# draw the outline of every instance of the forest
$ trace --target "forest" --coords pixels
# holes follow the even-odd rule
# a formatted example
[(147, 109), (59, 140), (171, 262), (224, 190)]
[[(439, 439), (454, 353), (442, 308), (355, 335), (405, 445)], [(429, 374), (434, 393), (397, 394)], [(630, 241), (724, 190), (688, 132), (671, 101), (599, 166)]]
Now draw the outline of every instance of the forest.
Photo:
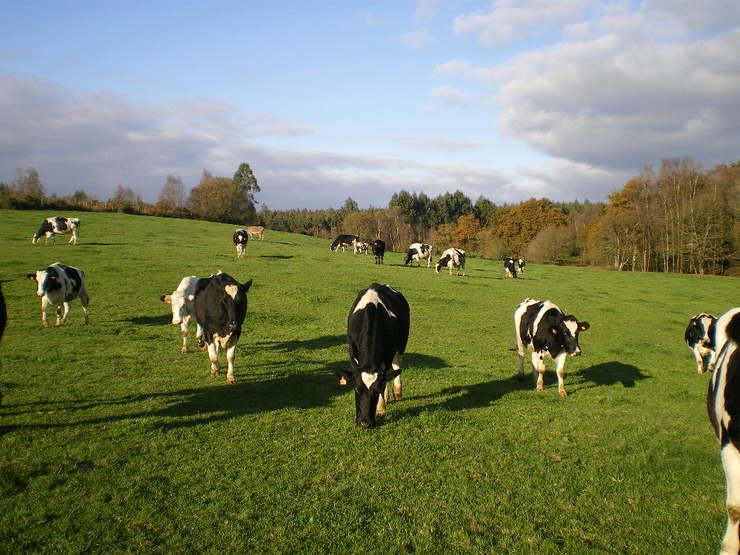
[(515, 255), (539, 263), (593, 265), (623, 271), (664, 272), (730, 275), (740, 275), (740, 161), (705, 171), (688, 157), (664, 159), (659, 168), (645, 167), (604, 202), (577, 201), (561, 202), (533, 198), (516, 204), (496, 204), (482, 196), (474, 201), (458, 190), (431, 198), (422, 192), (400, 191), (392, 195), (386, 207), (360, 209), (352, 198), (347, 198), (341, 208), (273, 210), (255, 200), (260, 188), (249, 164), (241, 163), (232, 178), (214, 176), (204, 169), (199, 184), (187, 194), (180, 177), (168, 174), (156, 203), (148, 205), (133, 189), (119, 185), (111, 199), (100, 201), (81, 189), (68, 196), (47, 195), (38, 172), (34, 168), (17, 169), (14, 181), (0, 184), (0, 208), (102, 211), (206, 220), (243, 225), (259, 224), (271, 229), (328, 238), (340, 233), (352, 233), (368, 240), (382, 238), (390, 251), (404, 251), (411, 242), (421, 241), (432, 244), (437, 253), (452, 245), (467, 251), (469, 255), (492, 259)]

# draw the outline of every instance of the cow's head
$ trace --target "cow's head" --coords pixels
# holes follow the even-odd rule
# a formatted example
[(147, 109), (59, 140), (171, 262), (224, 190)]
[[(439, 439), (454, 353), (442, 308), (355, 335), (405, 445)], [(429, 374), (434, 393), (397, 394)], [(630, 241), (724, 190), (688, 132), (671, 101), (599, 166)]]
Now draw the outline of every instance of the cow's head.
[(240, 328), (247, 311), (247, 293), (252, 284), (252, 278), (245, 283), (241, 284), (237, 283), (225, 285), (224, 290), (225, 294), (224, 303), (227, 313), (227, 326), (230, 332), (232, 332)]
[(405, 260), (404, 261), (404, 265), (408, 265), (412, 260), (414, 255), (417, 251), (414, 249), (408, 249)]
[(196, 297), (193, 294), (187, 295), (181, 291), (175, 290), (171, 295), (162, 295), (159, 299), (163, 302), (171, 304), (172, 314), (172, 325), (180, 325), (188, 311), (186, 309), (187, 303), (192, 303)]
[(451, 257), (448, 253), (448, 255), (443, 256), (435, 266), (435, 273), (439, 273), (440, 269), (446, 267), (448, 267), (448, 265), (451, 259)]
[(27, 274), (26, 276), (28, 279), (36, 281), (37, 285), (36, 295), (39, 297), (43, 297), (46, 293), (57, 291), (62, 287), (60, 275), (56, 268), (50, 266), (45, 269), (38, 270), (34, 273)]
[(357, 359), (352, 358), (352, 371), (338, 371), (337, 375), (340, 379), (351, 380), (354, 384), (356, 416), (355, 421), (357, 426), (366, 429), (374, 426), (376, 421), (376, 413), (379, 397), (385, 393), (387, 383), (395, 378), (401, 372), (397, 370), (386, 371), (382, 369), (378, 370), (358, 367)]
[(561, 336), (565, 350), (570, 356), (578, 356), (582, 353), (579, 343), (579, 333), (590, 328), (590, 323), (584, 321), (580, 322), (572, 315), (564, 316), (562, 323), (556, 327), (554, 327), (550, 330), (553, 334)]
[(712, 346), (714, 331), (716, 320), (714, 316), (703, 313), (696, 316), (690, 320), (685, 332), (685, 340), (690, 347), (697, 345), (708, 348)]

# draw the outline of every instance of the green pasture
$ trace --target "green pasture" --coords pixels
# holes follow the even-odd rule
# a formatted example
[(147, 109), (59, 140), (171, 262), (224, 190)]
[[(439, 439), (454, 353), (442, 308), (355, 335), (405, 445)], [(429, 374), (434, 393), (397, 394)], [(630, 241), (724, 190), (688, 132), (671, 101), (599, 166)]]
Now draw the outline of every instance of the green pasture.
[[(737, 278), (608, 272), (597, 269), (527, 264), (525, 279), (506, 280), (500, 261), (468, 259), (465, 278), (402, 265), (403, 254), (387, 253), (384, 266), (373, 265), (373, 256), (329, 252), (329, 240), (267, 230), (265, 241), (249, 241), (246, 259), (236, 260), (229, 225), (118, 214), (67, 213), (81, 218), (80, 244), (31, 245), (31, 237), (47, 212), (0, 211), (0, 278), (9, 309), (9, 324), (0, 347), (2, 404), (0, 408), (0, 552), (110, 553), (192, 552), (221, 553), (716, 553), (724, 525), (724, 478), (706, 414), (707, 375), (698, 375), (682, 336), (689, 317), (703, 311), (719, 314), (739, 303)], [(411, 331), (403, 366), (404, 400), (394, 403), (376, 428), (364, 431), (355, 426), (353, 391), (337, 385), (334, 371), (348, 366), (345, 338), (347, 312), (357, 292), (374, 281), (391, 284), (405, 295), (411, 307)], [(169, 307), (158, 300), (187, 275), (206, 276), (219, 270), (254, 283), (236, 362), (236, 386), (210, 376), (206, 353), (180, 354), (179, 328), (171, 325)], [(580, 336), (584, 356), (567, 360), (566, 399), (559, 398), (550, 365), (544, 393), (535, 393), (531, 378), (518, 382), (512, 314), (524, 297), (547, 298), (592, 326)], [(84, 325), (78, 300), (66, 327), (42, 329), (34, 284), (22, 276), (57, 261), (84, 269), (90, 294), (90, 325)]]

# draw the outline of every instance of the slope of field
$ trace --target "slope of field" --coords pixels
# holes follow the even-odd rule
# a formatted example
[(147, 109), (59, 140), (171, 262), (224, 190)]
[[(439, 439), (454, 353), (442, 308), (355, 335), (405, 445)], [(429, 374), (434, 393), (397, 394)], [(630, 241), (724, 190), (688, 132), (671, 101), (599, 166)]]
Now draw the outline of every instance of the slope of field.
[[(557, 552), (704, 553), (716, 551), (724, 524), (724, 483), (716, 444), (708, 425), (705, 404), (707, 375), (697, 375), (682, 334), (690, 316), (702, 311), (718, 314), (739, 303), (735, 278), (623, 273), (528, 264), (524, 280), (504, 280), (502, 263), (470, 258), (466, 278), (401, 266), (403, 254), (388, 253), (383, 267), (374, 265), (372, 256), (328, 252), (329, 241), (268, 230), (264, 242), (249, 241), (246, 259), (235, 259), (230, 225), (112, 214), (64, 214), (82, 218), (79, 246), (31, 244), (31, 236), (47, 213), (0, 211), (1, 278), (10, 320), (0, 351), (3, 404), (0, 408), (0, 544), (5, 552), (50, 551), (79, 552)], [(355, 427), (353, 390), (337, 386), (334, 371), (348, 366), (345, 339), (347, 311), (357, 292), (375, 280), (403, 291), (411, 307), (411, 335), (403, 362), (404, 400), (392, 404), (377, 428), (365, 431)], [(206, 276), (220, 269), (253, 285), (236, 363), (236, 386), (210, 376), (206, 353), (179, 354), (179, 329), (170, 324), (169, 306), (159, 302), (186, 275)], [(548, 370), (545, 393), (534, 393), (531, 378), (518, 382), (512, 313), (524, 297), (547, 298), (592, 326), (580, 336), (583, 356), (566, 361), (568, 399), (558, 397), (554, 373)], [(85, 269), (91, 298), (89, 326), (84, 326), (78, 300), (66, 327), (42, 329), (34, 286), (24, 275), (56, 261)]]

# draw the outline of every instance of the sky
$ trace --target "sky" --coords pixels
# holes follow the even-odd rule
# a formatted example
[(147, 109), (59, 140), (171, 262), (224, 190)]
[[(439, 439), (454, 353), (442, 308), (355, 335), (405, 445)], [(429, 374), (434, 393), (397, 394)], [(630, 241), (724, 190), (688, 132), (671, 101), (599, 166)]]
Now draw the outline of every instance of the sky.
[(0, 181), (12, 182), (19, 167), (37, 169), (48, 194), (67, 195), (80, 188), (104, 201), (121, 185), (132, 189), (148, 202), (155, 202), (168, 174), (180, 177), (187, 190), (197, 185), (204, 169), (217, 176), (231, 177), (241, 162), (249, 163), (262, 189), (256, 200), (272, 209), (341, 207), (349, 196), (362, 207), (385, 207), (393, 193), (402, 190), (435, 196), (460, 189), (474, 201), (481, 195), (498, 204), (545, 197), (555, 201), (604, 200), (648, 164), (658, 168), (664, 158), (688, 156), (705, 168), (740, 161), (740, 0), (665, 0), (625, 1), (573, 0), (243, 0), (122, 2), (54, 0), (0, 0)]

